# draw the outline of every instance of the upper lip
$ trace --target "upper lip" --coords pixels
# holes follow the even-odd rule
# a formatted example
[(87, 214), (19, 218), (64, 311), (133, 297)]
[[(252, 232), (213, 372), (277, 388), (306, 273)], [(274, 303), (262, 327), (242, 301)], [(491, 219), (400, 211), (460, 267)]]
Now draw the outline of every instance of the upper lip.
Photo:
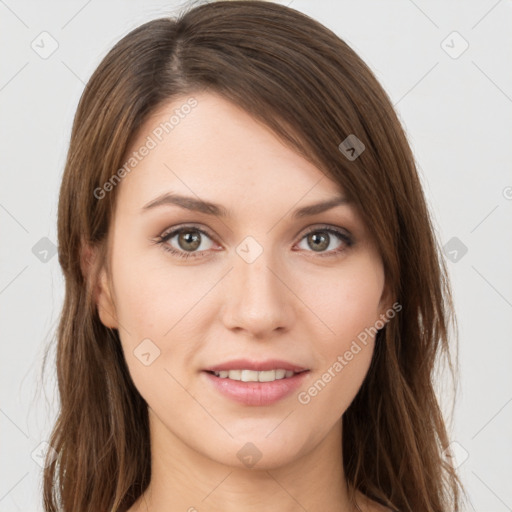
[(205, 371), (214, 371), (216, 372), (221, 371), (245, 369), (256, 371), (263, 371), (281, 369), (297, 372), (304, 371), (308, 369), (296, 364), (282, 360), (275, 359), (262, 361), (243, 359), (237, 359), (222, 363), (206, 368)]

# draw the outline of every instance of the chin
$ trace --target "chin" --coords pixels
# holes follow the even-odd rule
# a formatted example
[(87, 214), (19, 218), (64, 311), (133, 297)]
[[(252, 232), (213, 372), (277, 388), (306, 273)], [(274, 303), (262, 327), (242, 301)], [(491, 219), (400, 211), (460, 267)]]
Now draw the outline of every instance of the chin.
[(301, 456), (305, 449), (303, 441), (294, 436), (288, 431), (283, 430), (279, 436), (274, 432), (267, 436), (276, 427), (276, 423), (270, 428), (255, 434), (254, 429), (252, 435), (237, 436), (224, 443), (216, 443), (217, 450), (209, 455), (210, 458), (221, 464), (241, 469), (260, 470), (272, 470), (288, 465)]

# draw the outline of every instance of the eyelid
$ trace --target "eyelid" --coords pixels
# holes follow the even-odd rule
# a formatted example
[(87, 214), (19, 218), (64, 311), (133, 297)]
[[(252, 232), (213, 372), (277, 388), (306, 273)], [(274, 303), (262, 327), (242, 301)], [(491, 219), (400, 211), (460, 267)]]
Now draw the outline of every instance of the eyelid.
[[(328, 224), (315, 224), (305, 229), (303, 236), (305, 236), (313, 232), (325, 230), (328, 231), (334, 231), (339, 233), (344, 234), (348, 237), (352, 238), (351, 233), (345, 228), (332, 225)], [(301, 230), (297, 236), (303, 231)]]
[(159, 236), (159, 238), (164, 238), (168, 235), (174, 233), (175, 236), (180, 230), (190, 229), (191, 230), (196, 230), (201, 233), (204, 234), (210, 238), (215, 238), (215, 236), (207, 229), (194, 224), (195, 223), (185, 223), (185, 224), (173, 226), (174, 227), (166, 228)]
[[(220, 238), (213, 234), (208, 228), (204, 228), (202, 224), (188, 223), (178, 224), (178, 225), (166, 228), (157, 238), (165, 238), (168, 234), (175, 233), (182, 229), (192, 228), (204, 234), (213, 239)], [(309, 233), (324, 229), (329, 230), (327, 229), (337, 230), (344, 233), (348, 237), (352, 238), (352, 234), (345, 228), (324, 223), (317, 223), (297, 231), (299, 232), (293, 237), (296, 238), (303, 232), (305, 237)]]

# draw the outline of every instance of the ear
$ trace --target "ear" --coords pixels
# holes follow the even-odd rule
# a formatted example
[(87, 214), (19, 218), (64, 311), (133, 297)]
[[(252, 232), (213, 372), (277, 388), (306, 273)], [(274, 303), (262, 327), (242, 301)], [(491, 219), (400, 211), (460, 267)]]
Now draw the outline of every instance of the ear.
[[(390, 310), (393, 310), (394, 298), (392, 295), (390, 288), (386, 282), (379, 303), (379, 318), (386, 323), (390, 320)], [(391, 317), (392, 319), (395, 315), (394, 313)]]
[[(114, 329), (118, 328), (117, 316), (113, 299), (113, 293), (105, 266), (101, 264), (99, 251), (99, 247), (94, 247), (87, 243), (82, 245), (81, 260), (81, 266), (84, 279), (88, 280), (95, 279), (95, 283), (90, 283), (93, 291), (93, 298), (97, 308), (100, 320), (105, 327)], [(102, 268), (98, 268), (100, 264)]]
[(98, 314), (103, 325), (108, 328), (117, 329), (118, 325), (117, 316), (114, 302), (111, 296), (113, 296), (110, 283), (108, 280), (106, 270), (102, 267), (98, 280), (96, 291), (96, 302), (98, 310)]

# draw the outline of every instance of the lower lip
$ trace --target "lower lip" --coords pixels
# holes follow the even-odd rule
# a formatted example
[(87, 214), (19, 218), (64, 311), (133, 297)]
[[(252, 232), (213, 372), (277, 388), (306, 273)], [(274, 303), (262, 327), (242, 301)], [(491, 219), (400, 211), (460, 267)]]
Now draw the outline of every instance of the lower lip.
[(215, 388), (225, 396), (235, 401), (246, 405), (255, 406), (264, 406), (273, 404), (286, 397), (299, 388), (304, 378), (310, 371), (305, 371), (288, 378), (280, 379), (270, 382), (245, 382), (224, 378), (217, 377), (209, 372), (203, 371), (206, 376)]

